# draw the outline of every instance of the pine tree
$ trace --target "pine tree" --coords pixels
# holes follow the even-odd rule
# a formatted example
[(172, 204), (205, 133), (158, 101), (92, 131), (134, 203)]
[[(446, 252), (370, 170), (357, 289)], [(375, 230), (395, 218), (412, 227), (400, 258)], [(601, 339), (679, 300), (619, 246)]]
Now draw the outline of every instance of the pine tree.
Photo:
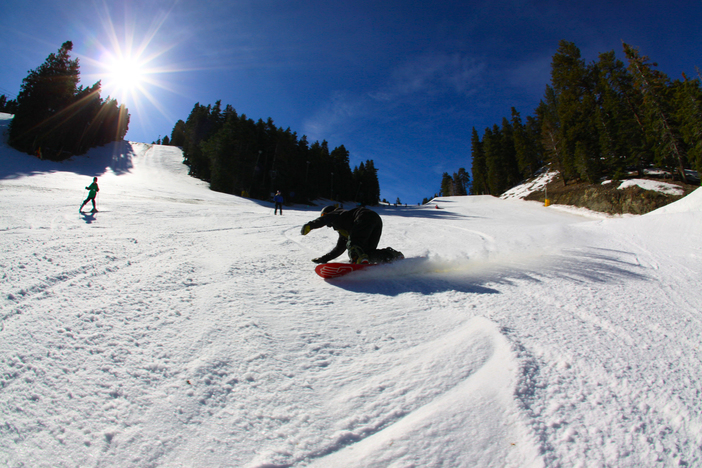
[[(328, 142), (324, 141), (320, 142), (316, 141), (309, 146), (310, 176), (309, 184), (316, 188), (317, 193), (322, 197), (332, 199), (334, 198), (334, 177), (328, 145)], [(363, 180), (364, 186), (367, 181)]]
[(453, 189), (453, 180), (450, 175), (445, 171), (442, 176), (441, 188), (441, 192), (442, 196), (454, 196)]
[(380, 200), (380, 189), (377, 174), (377, 169), (375, 168), (373, 160), (366, 160), (365, 163), (361, 163), (355, 169), (354, 167), (353, 176), (354, 184), (361, 187), (358, 197), (357, 202), (363, 205), (377, 205)]
[(217, 123), (212, 111), (212, 106), (202, 106), (198, 103), (196, 103), (185, 124), (185, 137), (183, 145), (184, 155), (184, 163), (189, 166), (191, 175), (195, 176), (204, 180), (209, 181), (211, 177), (211, 162), (206, 155), (204, 155), (201, 147), (201, 143), (211, 137), (213, 133), (218, 130), (215, 125)]
[(331, 169), (335, 176), (335, 189), (339, 199), (344, 200), (354, 199), (356, 191), (353, 182), (352, 172), (350, 168), (350, 152), (342, 145), (332, 150), (330, 154), (332, 168)]
[(513, 131), (513, 136), (515, 155), (520, 178), (527, 178), (536, 172), (540, 165), (539, 160), (537, 142), (533, 135), (530, 135), (528, 129), (522, 122), (519, 112), (512, 106), (512, 118), (511, 123)]
[(367, 160), (365, 167), (366, 171), (364, 179), (365, 183), (363, 184), (367, 187), (366, 198), (363, 204), (376, 206), (380, 200), (380, 187), (377, 172), (373, 160)]
[(182, 120), (178, 120), (175, 125), (173, 129), (171, 134), (170, 143), (172, 146), (183, 147), (185, 142), (186, 135), (185, 130), (185, 122)]
[(578, 128), (578, 136), (575, 144), (574, 159), (576, 169), (580, 179), (593, 183), (598, 182), (603, 173), (604, 168), (602, 163), (603, 159), (601, 153), (600, 140), (597, 123), (597, 113), (596, 96), (591, 87), (585, 92), (582, 99), (582, 113), (577, 124)]
[(473, 184), (471, 188), (471, 194), (475, 195), (488, 193), (489, 191), (487, 181), (487, 170), (484, 150), (483, 145), (475, 128), (473, 126), (471, 138), (471, 150), (472, 164)]
[(500, 128), (495, 124), (492, 129), (486, 129), (483, 139), (483, 147), (485, 155), (487, 173), (488, 193), (494, 195), (499, 195), (507, 187), (507, 175), (505, 170), (506, 166), (504, 159), (503, 140)]
[(597, 130), (594, 124), (595, 99), (591, 71), (582, 60), (580, 51), (572, 42), (560, 41), (558, 50), (553, 58), (551, 78), (552, 86), (556, 96), (556, 107), (560, 126), (561, 154), (561, 169), (564, 180), (579, 177), (594, 183), (600, 175), (599, 150)]
[(458, 172), (453, 174), (452, 180), (453, 196), (463, 196), (468, 195), (468, 188), (470, 184), (470, 177), (464, 168), (459, 168)]
[(541, 101), (536, 111), (541, 123), (541, 132), (542, 142), (547, 160), (551, 163), (552, 167), (561, 174), (565, 186), (573, 173), (571, 164), (565, 153), (565, 146), (561, 124), (558, 113), (558, 99), (553, 88), (549, 86), (546, 86), (545, 101)]
[(702, 92), (699, 79), (690, 80), (683, 74), (684, 81), (678, 81), (674, 82), (675, 99), (677, 111), (676, 119), (680, 124), (680, 134), (683, 142), (686, 146), (687, 159), (692, 166), (700, 173), (702, 173)]
[(538, 116), (527, 116), (524, 130), (525, 130), (527, 153), (529, 155), (527, 159), (530, 164), (530, 170), (523, 174), (523, 178), (529, 177), (535, 174), (541, 169), (544, 164), (544, 154), (545, 152), (542, 144), (541, 131), (541, 123), (538, 118)]
[(642, 95), (642, 106), (647, 124), (647, 129), (652, 138), (656, 139), (659, 143), (655, 148), (656, 163), (664, 167), (676, 168), (683, 182), (687, 181), (685, 173), (685, 152), (677, 128), (677, 124), (674, 119), (675, 112), (672, 106), (673, 101), (668, 84), (668, 79), (665, 74), (654, 69), (655, 64), (650, 63), (648, 57), (639, 55), (639, 51), (624, 42), (623, 46), (629, 65), (628, 69), (633, 77), (635, 89)]
[[(503, 118), (501, 131), (500, 132), (502, 141), (500, 145), (502, 153), (502, 163), (505, 165), (503, 171), (506, 177), (504, 185), (505, 188), (509, 188), (515, 186), (521, 181), (521, 177), (517, 157), (515, 145), (514, 130), (513, 126), (507, 118)], [(503, 189), (499, 192), (502, 193)]]
[(613, 51), (612, 53), (601, 54), (599, 62), (593, 66), (593, 74), (595, 83), (594, 118), (594, 124), (598, 132), (603, 172), (616, 179), (620, 179), (624, 174), (630, 160), (628, 148), (624, 146), (621, 133), (625, 132), (628, 122), (633, 121), (632, 116), (626, 107), (624, 100), (617, 92), (612, 84), (615, 75), (621, 73), (623, 64), (615, 59)]
[(128, 129), (129, 117), (127, 110), (113, 100), (101, 101), (100, 96), (100, 81), (88, 88), (78, 87), (79, 77), (79, 60), (69, 58), (73, 45), (69, 40), (62, 45), (57, 54), (50, 54), (46, 61), (24, 79), (17, 101), (16, 113), (10, 126), (9, 143), (17, 149), (32, 154), (39, 152), (47, 159), (61, 160), (75, 154), (82, 154), (92, 147), (123, 139)]
[(239, 163), (242, 156), (235, 128), (238, 123), (238, 119), (230, 119), (225, 121), (222, 127), (212, 135), (199, 144), (203, 160), (207, 161), (209, 169), (210, 189), (226, 193), (236, 193), (244, 184), (244, 171)]
[(32, 154), (42, 147), (42, 153), (53, 158), (62, 149), (55, 144), (56, 132), (63, 121), (59, 113), (70, 107), (77, 90), (79, 79), (79, 60), (70, 60), (70, 52), (73, 47), (72, 42), (67, 41), (61, 47), (56, 54), (52, 53), (40, 67), (31, 71), (24, 80), (19, 94), (17, 98), (18, 106), (17, 112), (10, 126), (10, 144), (19, 150)]
[(609, 175), (617, 179), (623, 176), (628, 168), (636, 168), (641, 176), (643, 173), (643, 168), (653, 162), (653, 156), (645, 138), (645, 129), (641, 113), (642, 107), (640, 95), (634, 88), (633, 79), (622, 62), (616, 58), (613, 50), (599, 55), (599, 61), (596, 65), (598, 104), (598, 119), (597, 124), (600, 131), (600, 139), (603, 157), (606, 162)]

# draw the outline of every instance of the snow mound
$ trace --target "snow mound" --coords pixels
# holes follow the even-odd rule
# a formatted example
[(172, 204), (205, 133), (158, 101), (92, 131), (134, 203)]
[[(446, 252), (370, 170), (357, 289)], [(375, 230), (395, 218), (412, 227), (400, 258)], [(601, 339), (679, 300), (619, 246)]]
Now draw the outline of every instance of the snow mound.
[(648, 214), (664, 214), (688, 212), (697, 212), (702, 211), (702, 188), (699, 188), (677, 201), (656, 210)]

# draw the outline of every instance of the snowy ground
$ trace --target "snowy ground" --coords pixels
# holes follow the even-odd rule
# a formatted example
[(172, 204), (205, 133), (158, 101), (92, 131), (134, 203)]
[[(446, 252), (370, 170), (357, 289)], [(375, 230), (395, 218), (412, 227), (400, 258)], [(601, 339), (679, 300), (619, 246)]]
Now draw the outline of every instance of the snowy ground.
[[(317, 216), (317, 208), (294, 207), (275, 217), (271, 205), (209, 191), (204, 183), (188, 177), (176, 148), (123, 143), (62, 164), (43, 162), (0, 145), (0, 465), (14, 467), (567, 467), (702, 466), (702, 189), (648, 216), (598, 219), (552, 209), (535, 202), (479, 197), (439, 198), (437, 206), (380, 208), (386, 228), (380, 244), (402, 250), (409, 259), (326, 283), (314, 274), (311, 259), (333, 247), (334, 231), (320, 230), (301, 237), (300, 226)], [(100, 176), (99, 213), (80, 215), (77, 210), (93, 175)]]

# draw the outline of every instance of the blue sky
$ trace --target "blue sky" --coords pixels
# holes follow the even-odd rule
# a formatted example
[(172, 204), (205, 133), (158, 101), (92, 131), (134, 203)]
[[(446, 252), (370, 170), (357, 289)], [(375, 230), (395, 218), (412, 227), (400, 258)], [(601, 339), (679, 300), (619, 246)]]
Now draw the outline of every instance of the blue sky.
[[(127, 105), (132, 116), (127, 139), (148, 143), (169, 134), (177, 120), (187, 118), (195, 103), (213, 104), (217, 99), (254, 119), (271, 117), (277, 126), (291, 129), (313, 141), (327, 140), (331, 149), (342, 144), (350, 151), (352, 166), (371, 158), (379, 170), (382, 198), (414, 204), (438, 192), (442, 173), (470, 167), (470, 133), (474, 126), (482, 136), (483, 130), (509, 116), (513, 106), (525, 117), (533, 113), (550, 78), (550, 62), (561, 38), (576, 43), (589, 63), (600, 53), (614, 50), (623, 61), (622, 40), (638, 48), (671, 77), (697, 76), (696, 66), (702, 69), (702, 1), (605, 1), (575, 2), (527, 0), (410, 2), (394, 0), (314, 1), (245, 0), (116, 1), (34, 0), (30, 2), (3, 2), (0, 11), (0, 94), (16, 97), (24, 77), (69, 39), (74, 43), (73, 56), (81, 60), (81, 84), (88, 86), (102, 78), (104, 98), (108, 93)], [(138, 87), (127, 93), (115, 87), (107, 64), (120, 55), (136, 58), (143, 72)]]

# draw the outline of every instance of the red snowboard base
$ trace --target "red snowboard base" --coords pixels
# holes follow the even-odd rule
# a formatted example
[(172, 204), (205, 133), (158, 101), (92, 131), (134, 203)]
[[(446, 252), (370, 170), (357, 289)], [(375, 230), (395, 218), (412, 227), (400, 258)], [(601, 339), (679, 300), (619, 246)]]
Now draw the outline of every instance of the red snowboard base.
[(361, 264), (339, 263), (327, 263), (318, 265), (315, 269), (316, 273), (323, 278), (327, 279), (338, 278), (354, 271), (360, 270), (369, 267), (375, 266), (378, 264)]

